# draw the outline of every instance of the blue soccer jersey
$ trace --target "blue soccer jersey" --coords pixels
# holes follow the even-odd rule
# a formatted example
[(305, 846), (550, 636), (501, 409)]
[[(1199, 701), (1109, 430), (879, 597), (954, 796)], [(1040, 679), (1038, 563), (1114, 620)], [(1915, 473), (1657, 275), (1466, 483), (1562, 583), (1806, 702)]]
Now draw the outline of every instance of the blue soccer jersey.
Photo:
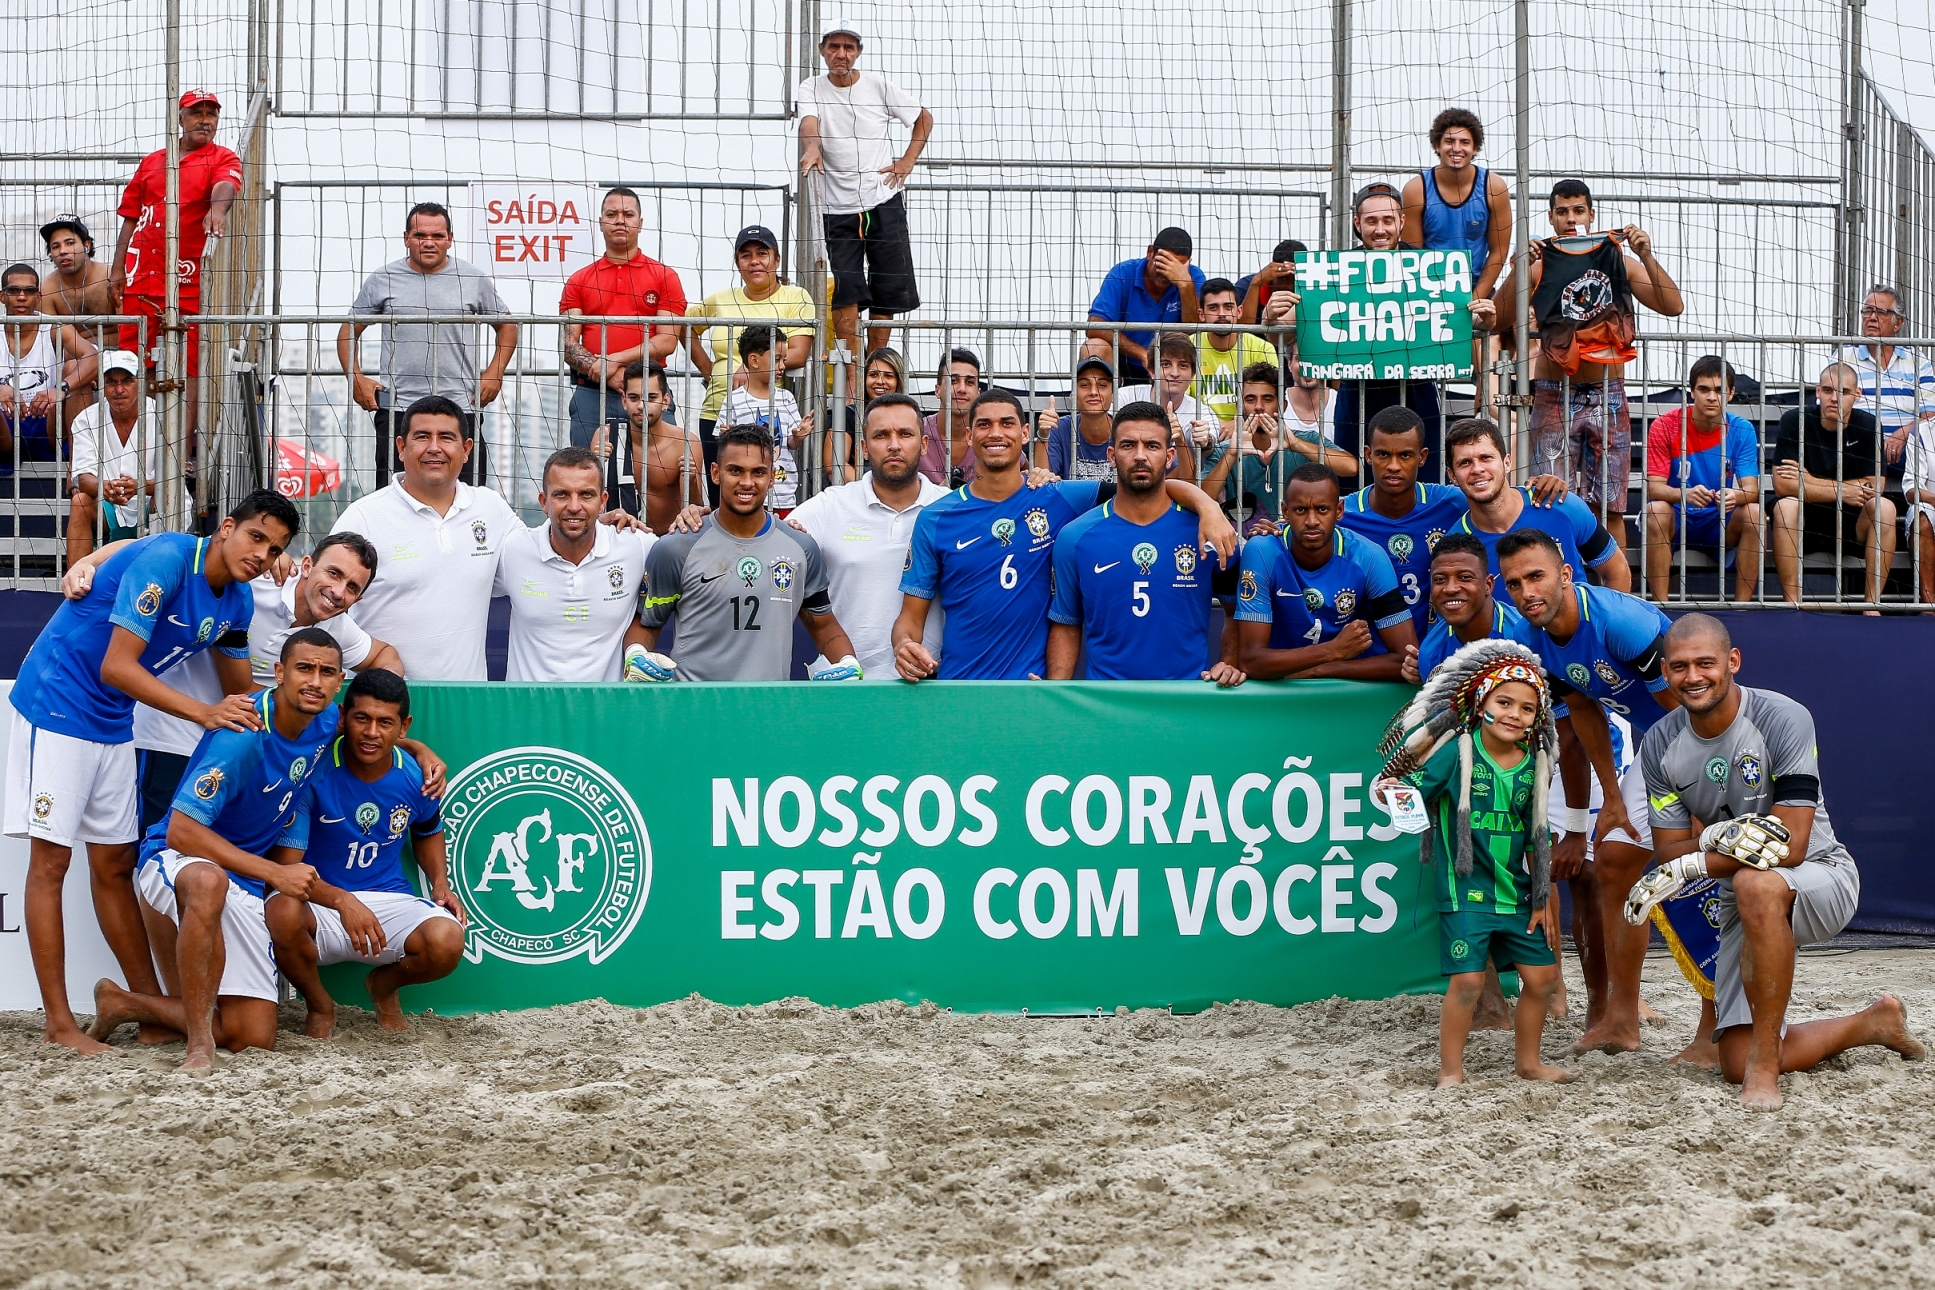
[(901, 592), (941, 604), (945, 618), (939, 679), (1018, 680), (1045, 673), (1054, 540), (1065, 524), (1113, 494), (1113, 486), (1090, 480), (1061, 482), (1038, 488), (1023, 487), (1001, 502), (986, 501), (964, 487), (927, 506), (916, 520)]
[(1555, 698), (1564, 701), (1570, 692), (1585, 694), (1628, 720), (1637, 739), (1662, 717), (1665, 711), (1654, 696), (1668, 688), (1661, 667), (1664, 635), (1672, 621), (1657, 607), (1636, 597), (1605, 588), (1574, 585), (1580, 625), (1563, 646), (1544, 631), (1533, 627), (1533, 644), (1553, 682)]
[[(1417, 665), (1420, 678), (1424, 679), (1467, 642), (1461, 640), (1450, 624), (1441, 620), (1420, 636)], [(1536, 631), (1514, 607), (1500, 597), (1494, 603), (1489, 639), (1513, 640), (1537, 652)]]
[[(149, 830), (140, 849), (143, 862), (168, 847), (167, 835), (172, 813), (177, 811), (206, 826), (241, 851), (266, 858), (292, 818), (295, 800), (310, 776), (316, 772), (340, 724), (340, 710), (332, 703), (291, 740), (275, 731), (273, 690), (257, 694), (254, 707), (264, 726), (260, 731), (244, 732), (220, 729), (205, 733), (191, 758), (169, 812)], [(259, 897), (265, 894), (266, 884), (231, 873), (231, 881)]]
[(294, 820), (283, 831), (276, 845), (299, 848), (324, 881), (344, 890), (416, 894), (405, 874), (402, 855), (405, 837), (432, 837), (443, 832), (439, 803), (423, 794), (423, 775), (415, 759), (399, 748), (393, 750), (392, 767), (373, 783), (366, 782), (344, 765), (340, 737), (329, 746), (322, 769), (309, 778), (295, 804)]
[(1601, 525), (1588, 506), (1576, 496), (1568, 495), (1548, 509), (1535, 505), (1528, 490), (1518, 489), (1525, 501), (1520, 515), (1505, 532), (1493, 533), (1477, 527), (1468, 512), (1451, 530), (1476, 536), (1486, 547), (1492, 573), (1496, 576), (1499, 572), (1496, 548), (1499, 541), (1509, 533), (1527, 529), (1543, 530), (1554, 539), (1574, 573), (1576, 582), (1584, 584), (1586, 568), (1604, 564), (1619, 555), (1617, 544)]
[[(1287, 527), (1280, 535), (1254, 537), (1243, 546), (1237, 621), (1272, 623), (1269, 649), (1294, 649), (1322, 643), (1335, 638), (1345, 624), (1362, 614), (1379, 631), (1409, 620), (1410, 610), (1403, 600), (1392, 564), (1381, 548), (1359, 534), (1340, 528), (1334, 531), (1331, 552), (1322, 566), (1313, 570), (1299, 566), (1291, 550), (1292, 532)], [(1375, 630), (1364, 657), (1388, 652)]]
[(101, 680), (99, 672), (115, 627), (125, 628), (148, 642), (139, 659), (143, 668), (156, 676), (190, 656), (213, 647), (230, 657), (247, 659), (247, 643), (219, 644), (234, 628), (246, 632), (255, 605), (249, 584), (235, 580), (219, 592), (210, 586), (203, 571), (209, 539), (166, 532), (140, 539), (98, 568), (91, 592), (81, 600), (63, 602), (31, 648), (10, 695), (14, 705), (35, 727), (98, 743), (128, 743), (132, 738), (133, 698)]
[(1345, 497), (1338, 525), (1369, 540), (1387, 553), (1421, 641), (1431, 618), (1429, 598), (1431, 556), (1438, 540), (1466, 515), (1467, 504), (1462, 492), (1455, 487), (1415, 483), (1415, 504), (1408, 514), (1396, 520), (1374, 511), (1370, 505), (1372, 486)]
[(1108, 502), (1068, 523), (1057, 538), (1054, 551), (1054, 596), (1048, 615), (1052, 621), (1082, 628), (1089, 680), (1191, 680), (1199, 678), (1208, 659), (1211, 604), (1217, 568), (1215, 553), (1201, 554), (1197, 517), (1175, 504), (1159, 519), (1145, 526), (1127, 521)]

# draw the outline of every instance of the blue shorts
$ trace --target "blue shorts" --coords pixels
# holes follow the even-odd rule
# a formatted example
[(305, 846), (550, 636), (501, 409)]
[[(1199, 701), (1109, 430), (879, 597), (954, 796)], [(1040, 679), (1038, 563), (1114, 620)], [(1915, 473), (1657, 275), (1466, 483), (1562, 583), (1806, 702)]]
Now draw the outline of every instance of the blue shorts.
[(1683, 547), (1719, 558), (1724, 550), (1725, 564), (1732, 565), (1735, 551), (1726, 547), (1725, 530), (1718, 507), (1676, 509), (1672, 547), (1677, 550)]

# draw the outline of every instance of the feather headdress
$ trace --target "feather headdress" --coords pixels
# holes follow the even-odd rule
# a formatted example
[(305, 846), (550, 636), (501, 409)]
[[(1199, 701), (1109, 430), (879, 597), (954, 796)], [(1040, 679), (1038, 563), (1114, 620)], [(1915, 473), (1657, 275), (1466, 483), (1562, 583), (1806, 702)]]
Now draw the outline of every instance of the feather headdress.
[[(1430, 673), (1418, 695), (1393, 717), (1377, 748), (1387, 758), (1379, 778), (1397, 779), (1413, 774), (1453, 740), (1459, 744), (1458, 835), (1452, 850), (1456, 875), (1466, 878), (1472, 871), (1470, 788), (1473, 762), (1473, 736), (1485, 698), (1501, 683), (1519, 680), (1537, 691), (1539, 711), (1529, 740), (1535, 758), (1531, 852), (1531, 900), (1535, 908), (1547, 902), (1550, 878), (1550, 839), (1547, 823), (1550, 778), (1558, 744), (1551, 694), (1541, 662), (1534, 652), (1513, 640), (1489, 639), (1464, 645)], [(1432, 830), (1420, 839), (1426, 860), (1431, 854)]]

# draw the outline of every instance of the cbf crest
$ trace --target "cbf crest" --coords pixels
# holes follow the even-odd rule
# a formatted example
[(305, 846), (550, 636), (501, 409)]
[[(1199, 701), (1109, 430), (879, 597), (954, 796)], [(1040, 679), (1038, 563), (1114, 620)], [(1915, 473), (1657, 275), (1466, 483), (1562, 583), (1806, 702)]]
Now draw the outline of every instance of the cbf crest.
[(1607, 660), (1597, 660), (1594, 665), (1594, 670), (1597, 674), (1607, 685), (1617, 687), (1620, 683), (1621, 679), (1618, 673)]
[(1335, 599), (1335, 608), (1340, 619), (1348, 618), (1353, 614), (1357, 603), (1357, 596), (1355, 592), (1345, 588), (1337, 593)]
[(1157, 559), (1157, 548), (1151, 543), (1145, 541), (1136, 544), (1132, 549), (1131, 559), (1140, 573), (1147, 574)]
[(1186, 578), (1192, 576), (1197, 564), (1198, 558), (1196, 549), (1193, 545), (1185, 544), (1175, 548), (1174, 559), (1179, 575)]
[(1030, 533), (1037, 541), (1049, 537), (1050, 523), (1045, 509), (1037, 507), (1027, 511), (1024, 517), (1025, 522)]
[(784, 591), (789, 589), (794, 579), (795, 571), (793, 564), (789, 561), (783, 559), (774, 562), (772, 569), (772, 579), (775, 587), (779, 590)]
[(608, 583), (614, 591), (622, 591), (625, 578), (625, 571), (623, 565), (615, 564), (608, 567), (607, 574)]
[(477, 548), (481, 550), (487, 547), (489, 530), (486, 521), (478, 519), (471, 522), (470, 530)]
[(390, 838), (394, 840), (400, 837), (408, 826), (411, 818), (411, 808), (406, 804), (399, 803), (393, 807), (390, 813), (388, 824)]
[(1763, 775), (1763, 766), (1761, 760), (1752, 753), (1744, 753), (1736, 760), (1735, 767), (1744, 786), (1756, 790), (1761, 786)]
[(380, 811), (377, 805), (371, 801), (366, 801), (358, 805), (354, 814), (355, 822), (360, 832), (366, 835), (375, 827), (380, 816)]
[(1001, 517), (994, 521), (991, 528), (992, 535), (1004, 546), (1011, 544), (1016, 530), (1015, 521), (1009, 517)]
[(1391, 536), (1387, 541), (1387, 549), (1394, 562), (1401, 563), (1408, 562), (1415, 548), (1414, 540), (1409, 534), (1399, 533)]

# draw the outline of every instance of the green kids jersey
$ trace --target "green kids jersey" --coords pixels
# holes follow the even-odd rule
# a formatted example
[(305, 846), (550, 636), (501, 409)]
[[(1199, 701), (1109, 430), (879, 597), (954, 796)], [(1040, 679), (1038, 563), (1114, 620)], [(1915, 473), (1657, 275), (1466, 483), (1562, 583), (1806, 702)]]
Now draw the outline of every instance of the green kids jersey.
[(1437, 909), (1442, 912), (1487, 911), (1501, 914), (1530, 913), (1530, 876), (1526, 856), (1531, 823), (1535, 759), (1527, 753), (1510, 769), (1501, 769), (1486, 751), (1481, 738), (1474, 737), (1471, 795), (1472, 872), (1462, 879), (1455, 874), (1459, 756), (1455, 741), (1442, 749), (1408, 780), (1420, 789), (1433, 820), (1434, 867)]

